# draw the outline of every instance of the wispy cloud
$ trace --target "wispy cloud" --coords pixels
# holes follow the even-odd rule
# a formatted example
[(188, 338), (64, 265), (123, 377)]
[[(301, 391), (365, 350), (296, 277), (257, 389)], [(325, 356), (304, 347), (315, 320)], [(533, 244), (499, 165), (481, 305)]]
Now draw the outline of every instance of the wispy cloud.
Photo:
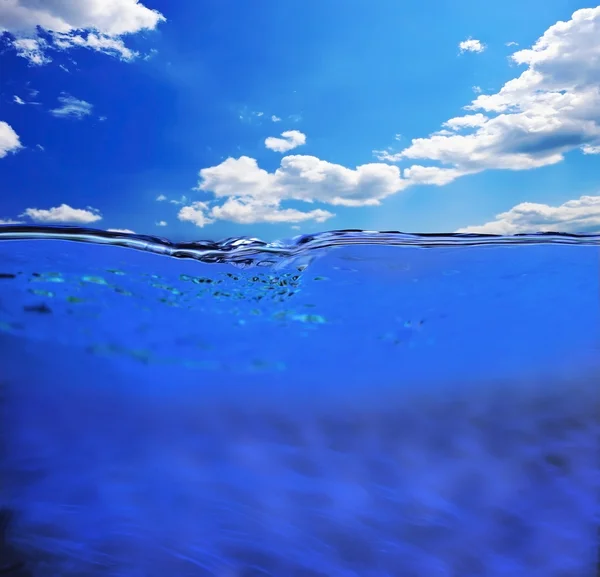
[[(53, 60), (47, 55), (46, 51), (48, 44), (43, 38), (18, 38), (11, 42), (17, 53), (17, 55), (28, 60), (29, 64), (35, 66), (39, 66), (50, 63)], [(0, 29), (2, 29), (1, 22), (0, 24)]]
[(50, 111), (51, 114), (59, 118), (75, 118), (80, 119), (91, 114), (93, 107), (93, 105), (83, 100), (80, 100), (67, 94), (64, 94), (58, 97), (58, 101), (60, 102), (61, 106)]

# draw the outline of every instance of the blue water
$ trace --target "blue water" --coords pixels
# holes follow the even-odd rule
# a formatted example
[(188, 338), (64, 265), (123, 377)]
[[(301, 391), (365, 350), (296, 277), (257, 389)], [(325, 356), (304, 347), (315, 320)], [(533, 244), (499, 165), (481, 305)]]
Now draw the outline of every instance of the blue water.
[(342, 231), (268, 244), (252, 239), (178, 245), (161, 239), (70, 228), (9, 227), (0, 227), (0, 506), (6, 526), (0, 546), (0, 575), (159, 577), (477, 577), (481, 576), (584, 577), (597, 575), (600, 465), (600, 237), (557, 235), (508, 237), (412, 235)]

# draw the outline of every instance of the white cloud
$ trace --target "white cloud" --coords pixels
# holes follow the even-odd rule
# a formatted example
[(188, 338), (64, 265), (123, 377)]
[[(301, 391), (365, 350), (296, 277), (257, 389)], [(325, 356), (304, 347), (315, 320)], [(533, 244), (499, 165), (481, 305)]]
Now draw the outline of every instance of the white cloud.
[(137, 234), (132, 230), (128, 229), (110, 228), (106, 231), (120, 233), (133, 234)]
[(482, 126), (489, 120), (488, 117), (480, 113), (458, 117), (453, 118), (443, 123), (443, 125), (450, 130), (459, 130), (463, 128), (469, 128), (478, 127)]
[(448, 168), (435, 167), (433, 166), (427, 167), (416, 165), (414, 165), (403, 170), (403, 175), (406, 182), (412, 185), (421, 184), (426, 184), (442, 186), (451, 182), (460, 176), (461, 174), (459, 170)]
[(88, 207), (88, 209), (79, 209), (73, 208), (65, 204), (48, 209), (27, 208), (20, 216), (26, 216), (37, 222), (54, 223), (60, 223), (67, 222), (87, 224), (101, 220), (102, 217), (98, 210)]
[[(292, 201), (354, 207), (376, 205), (384, 198), (398, 192), (410, 184), (411, 180), (402, 178), (400, 169), (396, 166), (380, 163), (365, 164), (352, 169), (325, 161), (312, 156), (290, 155), (282, 159), (279, 167), (272, 173), (259, 167), (256, 160), (250, 157), (228, 158), (219, 165), (201, 170), (198, 190), (214, 194), (215, 201), (197, 203), (181, 208), (179, 219), (190, 221), (202, 226), (217, 219), (231, 220), (238, 223), (324, 221), (335, 215), (325, 209), (316, 209), (308, 211), (282, 207), (283, 202)], [(423, 167), (410, 167), (416, 170)]]
[(586, 154), (600, 154), (600, 146), (583, 145), (582, 150), (585, 155)]
[(23, 224), (23, 221), (18, 221), (8, 218), (10, 219), (0, 219), (0, 225), (8, 225)]
[(156, 201), (162, 202), (167, 200), (167, 197), (163, 194), (161, 194), (156, 197)]
[(162, 227), (168, 226), (167, 225), (168, 223), (166, 221), (162, 220), (157, 222), (156, 221), (156, 225)]
[(202, 202), (194, 202), (192, 205), (183, 207), (179, 210), (178, 216), (179, 220), (192, 223), (199, 227), (202, 227), (214, 221), (207, 216), (209, 209), (207, 204)]
[(9, 153), (13, 153), (22, 148), (19, 137), (12, 127), (6, 121), (0, 121), (0, 158), (4, 157)]
[(472, 86), (473, 93), (480, 94), (482, 92), (482, 88), (480, 86), (476, 85)]
[(41, 151), (45, 151), (45, 148), (40, 144), (36, 144), (36, 148)]
[[(28, 60), (33, 65), (40, 65), (47, 64), (53, 60), (45, 53), (48, 47), (47, 42), (42, 38), (18, 38), (11, 42), (18, 55)], [(0, 33), (2, 32), (2, 28), (0, 26)]]
[(320, 209), (305, 212), (295, 209), (285, 209), (280, 207), (278, 202), (269, 203), (257, 201), (254, 199), (229, 198), (220, 206), (213, 207), (210, 212), (211, 217), (217, 219), (226, 220), (242, 224), (265, 223), (277, 223), (302, 222), (310, 220), (314, 220), (317, 222), (323, 222), (334, 215), (327, 211)]
[[(20, 105), (38, 105), (41, 103), (37, 102), (31, 101), (26, 101), (19, 96), (17, 95), (13, 95), (13, 102)], [(34, 92), (38, 92), (36, 91), (31, 91)]]
[(531, 49), (517, 51), (511, 57), (515, 63), (528, 66), (519, 77), (507, 82), (496, 94), (480, 95), (465, 108), (472, 114), (448, 120), (444, 125), (453, 129), (435, 133), (429, 137), (413, 139), (409, 147), (396, 154), (383, 153), (379, 158), (389, 161), (420, 159), (439, 162), (443, 166), (453, 169), (457, 176), (479, 172), (488, 169), (526, 170), (562, 162), (565, 153), (578, 147), (588, 154), (600, 146), (600, 7), (592, 9), (577, 10), (569, 21), (557, 23), (549, 28)]
[(505, 45), (508, 47), (514, 46), (518, 46), (518, 43), (513, 41), (510, 41), (505, 43)]
[(468, 52), (472, 52), (479, 53), (485, 51), (485, 45), (481, 41), (476, 39), (469, 38), (459, 43), (459, 49), (461, 53)]
[(297, 155), (290, 155), (282, 158), (279, 168), (272, 173), (259, 168), (255, 159), (244, 156), (237, 159), (228, 158), (219, 165), (201, 170), (198, 188), (204, 191), (211, 192), (218, 198), (237, 197), (267, 202), (286, 200), (296, 200), (308, 202), (322, 202), (334, 205), (356, 206), (373, 204), (405, 187), (398, 167), (380, 163), (366, 164), (353, 169), (319, 159), (313, 156)]
[(281, 118), (275, 115), (272, 115), (271, 118), (272, 122), (280, 122), (281, 120)]
[(265, 139), (265, 146), (269, 149), (278, 152), (286, 152), (291, 150), (306, 143), (306, 135), (299, 131), (295, 130), (281, 132), (281, 138), (275, 137), (269, 137)]
[[(116, 55), (128, 61), (138, 55), (125, 46), (122, 36), (138, 33), (143, 30), (153, 30), (166, 18), (157, 11), (149, 9), (137, 0), (43, 0), (3, 0), (0, 4), (0, 32), (8, 32), (17, 37), (13, 44), (19, 54), (34, 64), (44, 64), (50, 61), (47, 52), (52, 49), (61, 50), (77, 47), (84, 47), (100, 52)], [(38, 33), (38, 27), (46, 33), (47, 43)]]
[(50, 111), (55, 117), (64, 118), (70, 117), (80, 119), (91, 114), (93, 106), (89, 103), (83, 100), (80, 100), (67, 94), (62, 94), (64, 95), (57, 97), (62, 106), (59, 107)]
[(126, 47), (122, 39), (98, 34), (89, 31), (86, 36), (75, 34), (55, 34), (53, 46), (63, 50), (75, 47), (89, 48), (96, 51), (117, 56), (124, 60), (130, 60), (140, 55)]
[(507, 235), (521, 233), (549, 232), (586, 233), (600, 233), (600, 196), (583, 196), (576, 200), (571, 200), (559, 206), (525, 202), (515, 206), (508, 211), (496, 216), (496, 220), (488, 222), (482, 225), (465, 227), (456, 231), (461, 233), (500, 234)]

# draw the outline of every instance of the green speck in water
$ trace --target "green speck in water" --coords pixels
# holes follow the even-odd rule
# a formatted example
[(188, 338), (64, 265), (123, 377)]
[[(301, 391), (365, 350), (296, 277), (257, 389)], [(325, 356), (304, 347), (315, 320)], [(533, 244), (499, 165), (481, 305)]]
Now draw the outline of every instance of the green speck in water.
[(102, 285), (106, 285), (108, 284), (104, 278), (97, 276), (87, 276), (87, 275), (82, 277), (82, 281), (84, 282)]
[(13, 328), (10, 323), (4, 321), (0, 321), (0, 331), (6, 332), (10, 332), (14, 329)]
[(294, 320), (307, 323), (318, 324), (324, 324), (327, 322), (323, 316), (316, 314), (298, 314), (291, 317)]
[(29, 292), (35, 295), (47, 297), (51, 298), (54, 297), (54, 293), (51, 291), (49, 291), (41, 289), (29, 289)]
[(82, 303), (85, 301), (82, 298), (74, 296), (68, 296), (66, 300), (70, 303)]

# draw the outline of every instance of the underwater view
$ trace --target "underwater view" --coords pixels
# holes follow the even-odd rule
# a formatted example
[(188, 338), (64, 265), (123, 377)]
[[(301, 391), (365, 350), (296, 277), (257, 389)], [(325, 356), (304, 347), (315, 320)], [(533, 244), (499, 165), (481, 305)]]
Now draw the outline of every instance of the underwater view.
[(390, 232), (332, 231), (269, 244), (252, 238), (177, 244), (161, 238), (72, 227), (3, 226), (0, 230), (0, 574), (12, 577), (262, 577), (590, 577), (599, 574), (600, 345), (599, 236), (542, 234), (506, 237), (477, 235), (414, 235)]

